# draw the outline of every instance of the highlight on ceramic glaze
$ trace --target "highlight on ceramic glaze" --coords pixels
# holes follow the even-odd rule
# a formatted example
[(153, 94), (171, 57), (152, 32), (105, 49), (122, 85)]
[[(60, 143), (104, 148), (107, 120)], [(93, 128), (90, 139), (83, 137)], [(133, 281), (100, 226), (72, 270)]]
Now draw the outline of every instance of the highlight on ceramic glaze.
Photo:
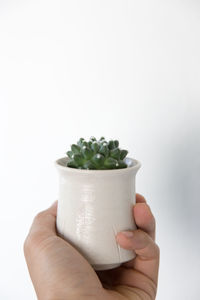
[(71, 150), (66, 152), (67, 156), (69, 157), (69, 161), (67, 162), (67, 166), (72, 168), (85, 169), (101, 170), (112, 169), (116, 169), (127, 168), (127, 164), (124, 160), (129, 151), (119, 148), (119, 140), (111, 140), (107, 142), (103, 136), (98, 141), (95, 137), (91, 137), (88, 143), (84, 138), (80, 138), (77, 144), (71, 144)]

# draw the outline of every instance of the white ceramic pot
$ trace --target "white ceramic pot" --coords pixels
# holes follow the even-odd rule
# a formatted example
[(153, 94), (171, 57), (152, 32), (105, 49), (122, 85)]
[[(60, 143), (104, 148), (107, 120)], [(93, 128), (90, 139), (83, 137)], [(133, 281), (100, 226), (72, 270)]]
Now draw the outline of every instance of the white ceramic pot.
[(124, 161), (128, 164), (128, 168), (109, 170), (85, 170), (66, 167), (68, 157), (57, 159), (55, 163), (59, 174), (59, 190), (57, 220), (57, 230), (60, 236), (61, 236), (75, 246), (89, 262), (95, 270), (102, 270), (111, 269), (117, 267), (122, 263), (133, 259), (135, 256), (134, 252), (121, 248), (116, 241), (115, 235), (119, 232), (125, 230), (134, 230), (136, 227), (132, 215), (132, 207), (135, 203), (135, 176), (141, 165), (138, 161), (127, 157)]

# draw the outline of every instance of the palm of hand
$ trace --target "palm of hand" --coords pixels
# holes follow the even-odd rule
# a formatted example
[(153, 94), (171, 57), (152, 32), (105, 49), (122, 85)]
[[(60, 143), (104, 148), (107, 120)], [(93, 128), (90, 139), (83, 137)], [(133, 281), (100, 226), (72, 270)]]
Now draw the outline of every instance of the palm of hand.
[[(123, 265), (120, 267), (112, 270), (99, 272), (99, 276), (103, 286), (107, 290), (108, 298), (110, 300), (123, 300), (127, 299), (134, 300), (151, 300), (155, 299), (157, 286), (153, 281), (142, 273), (132, 268), (127, 268)], [(134, 262), (130, 260), (130, 264), (134, 264)]]

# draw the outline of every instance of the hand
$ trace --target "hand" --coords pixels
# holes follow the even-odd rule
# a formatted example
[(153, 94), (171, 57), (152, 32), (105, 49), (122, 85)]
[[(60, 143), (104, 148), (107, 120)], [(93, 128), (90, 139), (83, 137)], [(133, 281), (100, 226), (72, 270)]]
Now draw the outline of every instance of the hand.
[(116, 239), (120, 246), (126, 249), (134, 250), (137, 255), (135, 259), (123, 264), (119, 268), (103, 271), (95, 271), (83, 256), (73, 247), (69, 243), (58, 236), (56, 232), (56, 221), (57, 203), (37, 215), (34, 220), (32, 226), (24, 244), (24, 251), (29, 271), (37, 296), (39, 300), (74, 300), (90, 299), (119, 300), (153, 300), (156, 296), (159, 262), (159, 249), (155, 242), (155, 221), (150, 209), (143, 196), (136, 194), (136, 205), (133, 206), (133, 215), (138, 229), (132, 232), (128, 230), (128, 234), (121, 232), (117, 234)]

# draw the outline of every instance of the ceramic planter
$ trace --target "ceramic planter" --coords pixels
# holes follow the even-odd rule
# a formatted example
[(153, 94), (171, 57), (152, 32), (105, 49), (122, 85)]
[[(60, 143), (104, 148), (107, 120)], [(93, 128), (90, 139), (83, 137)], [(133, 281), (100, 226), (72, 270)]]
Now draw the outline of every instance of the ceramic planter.
[(105, 170), (85, 170), (66, 167), (67, 157), (56, 160), (55, 164), (59, 174), (59, 190), (57, 220), (57, 230), (60, 236), (61, 236), (75, 246), (89, 262), (95, 270), (102, 270), (111, 269), (117, 267), (122, 263), (133, 259), (135, 256), (134, 252), (121, 248), (116, 241), (115, 237), (118, 232), (125, 230), (135, 230), (136, 226), (133, 220), (132, 213), (132, 207), (135, 202), (135, 176), (141, 165), (138, 161), (130, 158), (124, 159), (129, 167), (123, 169)]

